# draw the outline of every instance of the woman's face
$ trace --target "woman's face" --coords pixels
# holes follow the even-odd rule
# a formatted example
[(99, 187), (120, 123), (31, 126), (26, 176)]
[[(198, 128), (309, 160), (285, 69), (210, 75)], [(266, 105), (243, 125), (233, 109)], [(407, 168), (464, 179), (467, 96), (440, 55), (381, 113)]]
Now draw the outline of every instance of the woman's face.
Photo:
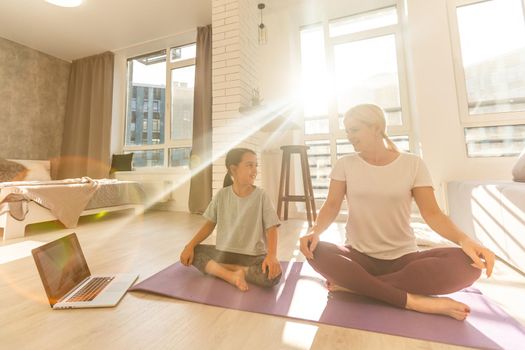
[(348, 139), (352, 144), (356, 152), (360, 152), (370, 150), (372, 150), (374, 146), (377, 142), (378, 138), (381, 138), (378, 127), (374, 125), (369, 125), (362, 122), (353, 118), (346, 118), (344, 124)]
[(234, 180), (238, 185), (253, 185), (255, 181), (257, 174), (257, 156), (249, 152), (243, 154), (241, 161), (238, 165), (232, 165), (231, 169)]

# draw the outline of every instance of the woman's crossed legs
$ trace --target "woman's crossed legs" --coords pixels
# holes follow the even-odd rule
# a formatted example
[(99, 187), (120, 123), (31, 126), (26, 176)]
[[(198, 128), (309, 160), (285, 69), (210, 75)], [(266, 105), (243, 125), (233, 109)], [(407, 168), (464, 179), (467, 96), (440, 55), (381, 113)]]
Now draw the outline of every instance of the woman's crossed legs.
[(460, 320), (464, 319), (468, 314), (470, 310), (467, 305), (446, 297), (435, 297), (431, 295), (448, 294), (469, 286), (479, 278), (481, 271), (470, 265), (473, 261), (459, 248), (438, 248), (420, 252), (414, 252), (393, 260), (376, 259), (366, 255), (348, 246), (339, 246), (325, 242), (319, 242), (314, 252), (314, 258), (308, 261), (316, 271), (325, 277), (331, 290), (340, 290), (338, 286), (358, 294), (374, 298), (398, 307), (428, 313), (444, 314)]

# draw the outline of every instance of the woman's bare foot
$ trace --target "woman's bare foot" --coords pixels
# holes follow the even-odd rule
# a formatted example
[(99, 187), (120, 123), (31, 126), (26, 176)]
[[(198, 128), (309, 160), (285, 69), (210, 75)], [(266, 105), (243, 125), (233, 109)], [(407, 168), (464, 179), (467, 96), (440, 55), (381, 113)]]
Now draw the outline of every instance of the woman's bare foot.
[(407, 302), (405, 308), (408, 309), (424, 313), (439, 314), (449, 316), (458, 320), (463, 320), (470, 314), (470, 309), (468, 305), (462, 303), (447, 297), (435, 297), (412, 294), (408, 293), (407, 296)]
[(326, 288), (331, 292), (337, 292), (341, 291), (344, 292), (355, 293), (355, 292), (351, 290), (340, 286), (332, 282), (328, 281), (326, 281)]

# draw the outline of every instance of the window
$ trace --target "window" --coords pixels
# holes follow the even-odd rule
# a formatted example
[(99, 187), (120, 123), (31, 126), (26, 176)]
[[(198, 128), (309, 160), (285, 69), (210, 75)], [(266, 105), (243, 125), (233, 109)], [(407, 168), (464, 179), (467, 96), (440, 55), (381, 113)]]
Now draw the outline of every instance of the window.
[(315, 141), (305, 141), (306, 145), (309, 146), (308, 152), (308, 159), (312, 181), (312, 186), (314, 193), (314, 197), (317, 199), (326, 199), (328, 192), (328, 185), (331, 168), (331, 149), (329, 140), (321, 140)]
[(388, 125), (402, 125), (398, 78), (398, 67), (396, 53), (395, 35), (382, 36), (340, 44), (334, 46), (335, 79), (337, 99), (338, 113), (341, 117), (351, 106), (368, 101), (374, 101), (384, 109), (387, 115)]
[(194, 87), (195, 65), (171, 69), (172, 84), (171, 87), (171, 122), (172, 126), (171, 131), (171, 140), (180, 140), (191, 139), (192, 135), (193, 115), (193, 99)]
[(503, 126), (479, 127), (469, 127), (465, 128), (465, 136), (467, 148), (467, 153), (472, 157), (494, 157), (511, 156), (519, 154), (525, 147), (525, 125), (505, 125)]
[[(193, 117), (193, 105), (196, 44), (192, 44), (178, 47), (168, 48), (145, 55), (128, 59), (127, 64), (127, 102), (124, 151), (134, 152), (133, 166), (137, 168), (144, 167), (166, 167), (189, 166), (189, 157), (191, 149)], [(167, 61), (167, 52), (171, 58)]]
[(300, 33), (301, 47), (303, 102), (305, 124), (304, 135), (306, 144), (310, 147), (308, 153), (315, 199), (323, 199), (327, 196), (331, 167), (338, 158), (353, 151), (353, 147), (347, 140), (342, 123), (344, 113), (352, 106), (362, 103), (376, 103), (386, 111), (388, 131), (400, 149), (409, 151), (409, 138), (407, 90), (405, 84), (403, 60), (401, 46), (401, 29), (398, 23), (397, 7), (392, 6), (333, 20), (302, 28)]
[(465, 127), (465, 137), (468, 157), (511, 156), (519, 154), (525, 141), (521, 124), (525, 124), (524, 114), (525, 110), (525, 28), (523, 0), (507, 0), (469, 1), (462, 0), (457, 2), (451, 17), (451, 30), (456, 35), (453, 40), (458, 94), (462, 122)]
[(329, 31), (330, 37), (336, 37), (342, 35), (362, 32), (371, 29), (383, 27), (390, 25), (395, 25), (397, 22), (397, 14), (395, 6), (371, 11), (335, 20), (329, 22)]
[(189, 166), (189, 161), (191, 148), (187, 147), (183, 148), (171, 148), (170, 151), (170, 165), (168, 165), (172, 167), (177, 166)]

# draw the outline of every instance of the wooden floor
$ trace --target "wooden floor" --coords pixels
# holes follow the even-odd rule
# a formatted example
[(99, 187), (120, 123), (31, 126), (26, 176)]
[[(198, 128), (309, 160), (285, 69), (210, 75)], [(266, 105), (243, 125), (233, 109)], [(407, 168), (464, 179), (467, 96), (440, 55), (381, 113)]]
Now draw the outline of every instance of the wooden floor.
[[(30, 252), (34, 246), (55, 239), (73, 231), (61, 229), (57, 223), (32, 227), (25, 238), (0, 243), (0, 349), (252, 349), (401, 349), (461, 349), (454, 346), (282, 318), (208, 306), (140, 293), (128, 293), (116, 308), (52, 311), (49, 305)], [(139, 282), (178, 260), (180, 250), (203, 222), (202, 217), (188, 214), (156, 211), (137, 217), (113, 214), (101, 218), (94, 216), (81, 219), (81, 225), (75, 229), (92, 273), (135, 272), (140, 274)], [(481, 280), (475, 285), (525, 325), (525, 280), (498, 263), (494, 278)], [(289, 220), (280, 229), (279, 256), (280, 260), (303, 259), (297, 248), (298, 237), (306, 231), (305, 221)], [(336, 241), (343, 236), (343, 224), (334, 224), (324, 238)]]

